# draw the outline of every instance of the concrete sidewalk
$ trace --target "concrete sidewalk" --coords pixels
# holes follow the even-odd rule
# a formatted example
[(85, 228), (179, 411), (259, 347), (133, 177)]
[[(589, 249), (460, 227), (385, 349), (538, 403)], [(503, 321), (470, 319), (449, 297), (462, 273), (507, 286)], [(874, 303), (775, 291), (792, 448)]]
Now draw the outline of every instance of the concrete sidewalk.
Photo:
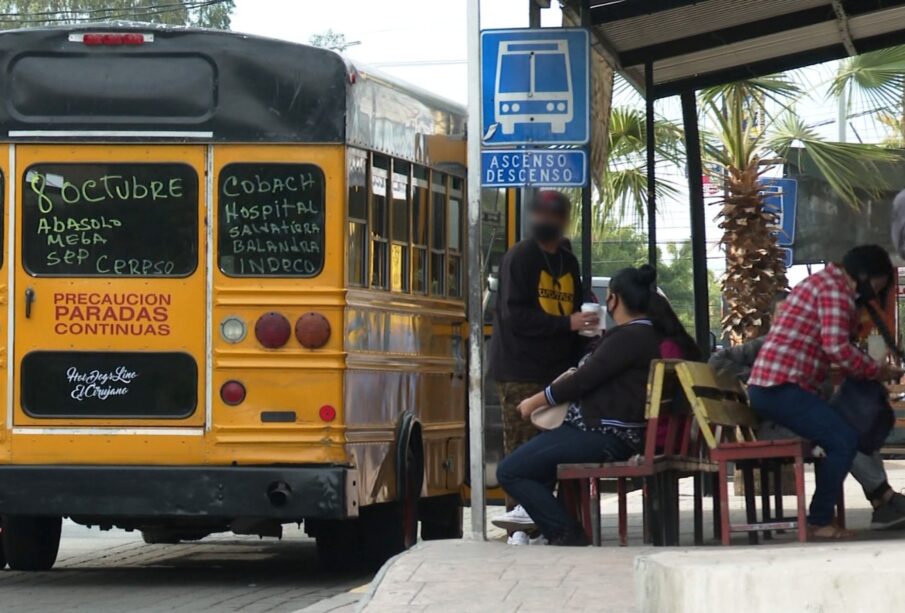
[[(683, 548), (657, 549), (641, 544), (641, 492), (629, 495), (630, 547), (615, 547), (615, 496), (603, 496), (604, 548), (558, 548), (546, 546), (506, 546), (498, 530), (490, 531), (491, 541), (439, 541), (424, 543), (388, 562), (374, 581), (368, 596), (359, 603), (358, 610), (368, 613), (432, 611), (467, 612), (554, 611), (605, 611), (609, 613), (638, 613), (634, 570), (636, 559), (666, 552), (689, 555), (676, 558), (692, 560), (697, 569), (722, 566), (730, 559), (739, 559), (746, 550), (755, 558), (765, 557), (772, 564), (794, 559), (802, 553), (793, 533), (780, 535), (771, 543), (748, 549), (744, 535), (736, 536), (730, 553), (711, 538), (704, 547), (692, 547), (691, 480), (686, 478), (680, 485), (680, 500)], [(905, 531), (877, 533), (867, 531), (870, 521), (870, 508), (857, 483), (851, 478), (846, 481), (847, 522), (850, 528), (864, 531), (855, 543), (832, 547), (832, 558), (863, 556), (866, 551), (882, 552), (901, 549)], [(897, 490), (905, 486), (905, 462), (887, 462), (890, 482)], [(743, 498), (731, 497), (732, 513), (743, 521)], [(712, 535), (708, 500), (705, 507), (705, 538)], [(787, 509), (794, 508), (794, 498), (788, 496), (784, 502)], [(808, 491), (813, 492), (812, 475), (808, 474)], [(807, 544), (805, 550), (823, 546)], [(492, 509), (489, 515), (499, 513), (500, 509)], [(904, 568), (900, 583), (905, 584)]]

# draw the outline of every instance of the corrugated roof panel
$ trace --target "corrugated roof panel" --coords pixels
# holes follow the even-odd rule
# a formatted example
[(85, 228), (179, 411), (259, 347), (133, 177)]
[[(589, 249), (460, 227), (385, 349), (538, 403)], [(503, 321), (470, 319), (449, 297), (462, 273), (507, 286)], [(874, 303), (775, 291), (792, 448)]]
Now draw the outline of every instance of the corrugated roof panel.
[(830, 0), (706, 0), (695, 4), (638, 17), (618, 21), (613, 24), (602, 24), (597, 26), (617, 51), (621, 52), (626, 50), (706, 33), (751, 22), (774, 18), (780, 19), (787, 14), (815, 7), (826, 6), (831, 17), (832, 9)]
[[(849, 18), (849, 30), (853, 38), (857, 40), (890, 32), (900, 30), (905, 26), (905, 7), (896, 7), (877, 12)], [(905, 38), (900, 42), (905, 43)]]
[(655, 63), (654, 68), (655, 84), (667, 83), (736, 67), (740, 64), (740, 58), (744, 58), (743, 64), (748, 64), (818, 48), (839, 44), (840, 38), (838, 27), (835, 21), (796, 29), (793, 37), (787, 32), (761, 37), (726, 46), (676, 57)]

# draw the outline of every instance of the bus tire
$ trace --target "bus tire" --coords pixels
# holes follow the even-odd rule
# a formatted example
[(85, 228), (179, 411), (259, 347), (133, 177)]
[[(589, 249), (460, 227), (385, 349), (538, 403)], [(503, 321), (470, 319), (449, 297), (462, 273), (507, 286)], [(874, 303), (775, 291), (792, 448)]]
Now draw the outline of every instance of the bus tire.
[(56, 560), (60, 544), (62, 517), (26, 516), (9, 515), (3, 517), (3, 551), (10, 568), (19, 571), (45, 571), (52, 568)]
[(420, 508), (421, 538), (426, 541), (431, 540), (458, 539), (463, 538), (463, 508), (460, 494), (427, 498), (421, 499)]

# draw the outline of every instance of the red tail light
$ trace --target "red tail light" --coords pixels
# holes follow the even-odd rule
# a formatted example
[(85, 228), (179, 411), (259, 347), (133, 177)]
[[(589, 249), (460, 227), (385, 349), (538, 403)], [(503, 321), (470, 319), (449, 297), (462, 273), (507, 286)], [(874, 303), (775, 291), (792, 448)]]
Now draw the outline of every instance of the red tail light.
[(246, 396), (246, 391), (244, 385), (237, 381), (232, 380), (223, 384), (220, 391), (220, 396), (224, 403), (231, 406), (235, 406), (242, 403)]
[(319, 416), (322, 421), (329, 422), (333, 421), (336, 417), (336, 410), (333, 406), (329, 405), (323, 405), (319, 410)]
[(255, 335), (257, 339), (264, 347), (274, 349), (284, 346), (287, 342), (291, 334), (291, 327), (287, 318), (280, 313), (272, 312), (268, 312), (261, 316), (257, 321), (255, 325)]
[(308, 349), (317, 349), (323, 347), (329, 340), (331, 333), (331, 327), (329, 322), (323, 315), (313, 312), (308, 312), (300, 317), (296, 322), (295, 331), (296, 338), (302, 346)]
[(70, 42), (80, 42), (87, 46), (136, 46), (141, 45), (147, 42), (153, 42), (153, 34), (134, 33), (83, 33), (71, 34), (69, 37)]

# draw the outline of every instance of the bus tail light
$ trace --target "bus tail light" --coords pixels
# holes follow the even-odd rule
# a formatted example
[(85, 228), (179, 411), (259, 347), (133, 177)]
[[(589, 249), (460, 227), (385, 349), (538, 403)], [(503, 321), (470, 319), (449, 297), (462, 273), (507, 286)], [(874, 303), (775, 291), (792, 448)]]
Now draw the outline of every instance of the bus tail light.
[(336, 417), (336, 410), (333, 406), (329, 405), (325, 405), (319, 408), (319, 416), (322, 421), (328, 422), (332, 422)]
[(329, 322), (321, 313), (309, 312), (303, 315), (297, 320), (295, 328), (295, 334), (298, 341), (302, 346), (308, 349), (317, 349), (322, 347), (327, 344), (331, 335), (331, 327)]
[(255, 327), (255, 335), (260, 344), (267, 348), (274, 349), (282, 347), (286, 344), (291, 334), (291, 327), (287, 318), (280, 313), (272, 312), (268, 312), (261, 316), (257, 321)]
[(154, 41), (153, 34), (147, 34), (131, 32), (129, 33), (105, 33), (94, 32), (90, 33), (74, 33), (69, 35), (69, 42), (80, 42), (86, 46), (137, 46)]
[(240, 404), (245, 400), (246, 394), (246, 390), (243, 384), (234, 380), (230, 380), (223, 384), (220, 391), (220, 396), (224, 403), (231, 406), (235, 406)]

